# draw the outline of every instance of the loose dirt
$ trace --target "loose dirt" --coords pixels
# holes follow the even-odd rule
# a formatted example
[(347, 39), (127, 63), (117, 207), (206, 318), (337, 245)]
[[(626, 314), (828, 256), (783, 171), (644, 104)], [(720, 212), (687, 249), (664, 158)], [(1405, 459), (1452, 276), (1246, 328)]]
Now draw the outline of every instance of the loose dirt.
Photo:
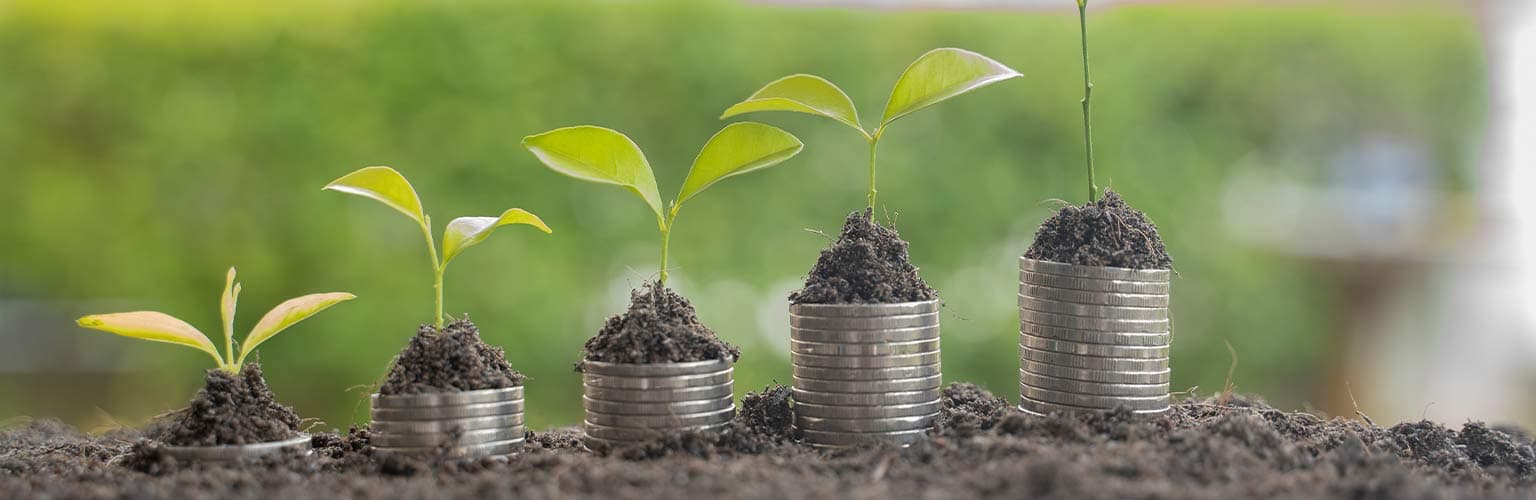
[(1154, 224), (1141, 212), (1129, 206), (1117, 193), (1107, 189), (1098, 201), (1079, 206), (1066, 206), (1045, 221), (1037, 232), (1034, 241), (1025, 254), (1026, 258), (1078, 265), (1117, 267), (1139, 269), (1171, 269), (1172, 262)]
[[(713, 331), (699, 321), (694, 308), (688, 300), (656, 281), (631, 292), (631, 303), (626, 313), (610, 318), (596, 336), (589, 338), (584, 347), (583, 359), (592, 361), (646, 364), (714, 360), (728, 357), (734, 361), (741, 355), (739, 349), (720, 340)], [(581, 364), (577, 362), (576, 369), (580, 372)]]
[(160, 441), (177, 446), (200, 446), (249, 444), (289, 439), (297, 436), (300, 419), (291, 408), (276, 402), (264, 379), (259, 363), (249, 363), (236, 375), (216, 369), (207, 373), (205, 386), (195, 395), (187, 408), (177, 411), (154, 423), (146, 430), (146, 434)]
[(937, 298), (937, 293), (919, 277), (917, 268), (910, 262), (907, 242), (901, 239), (898, 231), (883, 226), (873, 219), (871, 210), (866, 210), (849, 214), (837, 241), (823, 250), (807, 278), (804, 288), (790, 294), (791, 303), (834, 304), (867, 303), (899, 303), (931, 300)]
[(422, 325), (407, 347), (397, 356), (383, 385), (378, 389), (384, 395), (453, 392), (521, 386), (525, 377), (510, 367), (501, 348), (488, 345), (482, 341), (476, 326), (467, 317), (452, 322), (440, 331), (430, 325)]

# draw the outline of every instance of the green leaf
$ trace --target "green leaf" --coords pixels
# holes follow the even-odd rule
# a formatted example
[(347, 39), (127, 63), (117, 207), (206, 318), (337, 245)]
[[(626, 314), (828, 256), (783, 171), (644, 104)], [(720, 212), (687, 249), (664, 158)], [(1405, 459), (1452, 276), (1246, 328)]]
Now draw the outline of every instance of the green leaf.
[(799, 153), (803, 148), (802, 142), (791, 134), (775, 127), (755, 122), (738, 122), (726, 126), (709, 139), (696, 158), (678, 196), (677, 204), (681, 204), (722, 179), (773, 166)]
[(506, 211), (499, 217), (460, 217), (449, 222), (444, 231), (443, 242), (444, 248), (443, 267), (465, 248), (483, 242), (497, 227), (514, 224), (526, 224), (539, 229), (547, 234), (553, 231), (536, 215), (518, 208), (513, 208)]
[(806, 74), (795, 74), (773, 81), (754, 93), (745, 100), (730, 107), (721, 115), (722, 119), (742, 114), (763, 111), (789, 111), (817, 115), (831, 118), (863, 132), (854, 104), (847, 94), (829, 81), (818, 76)]
[(585, 125), (555, 129), (541, 134), (524, 137), (522, 144), (544, 164), (559, 173), (586, 181), (618, 185), (641, 197), (653, 211), (660, 227), (665, 228), (661, 200), (654, 175), (642, 151), (630, 138), (614, 130), (596, 126)]
[(421, 225), (426, 225), (426, 220), (419, 197), (405, 177), (390, 167), (382, 166), (374, 166), (360, 169), (339, 178), (326, 185), (323, 189), (366, 197), (381, 202), (410, 217)]
[(264, 315), (244, 340), (240, 356), (235, 365), (237, 367), (243, 364), (246, 357), (262, 343), (291, 326), (338, 303), (356, 298), (353, 294), (341, 292), (306, 295), (283, 302)]
[(132, 312), (92, 315), (79, 318), (76, 323), (81, 327), (103, 331), (131, 338), (182, 345), (203, 351), (213, 357), (221, 367), (225, 363), (211, 341), (201, 332), (194, 327), (179, 319), (163, 313), (151, 311)]
[(225, 356), (233, 357), (232, 348), (234, 331), (233, 325), (237, 301), (240, 290), (240, 285), (234, 282), (236, 275), (236, 269), (232, 266), (228, 271), (226, 277), (226, 285), (221, 296), (221, 315), (223, 331), (225, 338)]
[(979, 53), (953, 48), (941, 48), (930, 51), (921, 56), (906, 69), (897, 81), (886, 107), (881, 123), (881, 128), (901, 117), (950, 98), (1000, 81), (1023, 76), (1019, 73)]

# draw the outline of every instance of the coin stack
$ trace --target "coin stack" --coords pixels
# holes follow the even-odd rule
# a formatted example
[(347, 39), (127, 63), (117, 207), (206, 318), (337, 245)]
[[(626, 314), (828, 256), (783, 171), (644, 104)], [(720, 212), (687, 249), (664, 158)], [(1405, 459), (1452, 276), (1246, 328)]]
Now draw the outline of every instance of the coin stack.
[(525, 439), (524, 414), (524, 387), (518, 387), (438, 393), (389, 395), (376, 394), (372, 396), (372, 418), (370, 442), (379, 452), (421, 455), (434, 455), (458, 458), (476, 458), (513, 454), (521, 449)]
[(1104, 410), (1123, 407), (1137, 413), (1160, 413), (1169, 409), (1169, 351), (1171, 336), (1169, 313), (1170, 270), (1163, 269), (1146, 270), (1065, 264), (1021, 258), (1019, 299), (1020, 317), (1020, 410), (1036, 415)]
[(278, 441), (240, 445), (184, 446), (163, 446), (162, 451), (170, 457), (182, 460), (209, 462), (231, 462), (286, 453), (310, 453), (312, 439), (310, 435), (301, 433), (292, 438)]
[(727, 359), (692, 362), (639, 364), (583, 361), (583, 403), (586, 413), (584, 425), (588, 447), (595, 449), (654, 439), (670, 433), (716, 429), (727, 425), (734, 415), (733, 392), (733, 362)]
[(794, 425), (807, 443), (835, 447), (878, 443), (907, 445), (925, 438), (927, 429), (941, 408), (940, 332), (937, 300), (890, 304), (792, 304), (790, 308)]

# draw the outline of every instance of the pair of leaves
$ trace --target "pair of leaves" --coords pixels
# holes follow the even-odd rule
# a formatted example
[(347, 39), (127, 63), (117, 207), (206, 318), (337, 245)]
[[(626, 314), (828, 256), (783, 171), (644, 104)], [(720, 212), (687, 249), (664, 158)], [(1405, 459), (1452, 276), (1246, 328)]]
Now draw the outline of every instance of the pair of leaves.
[(762, 111), (790, 111), (827, 117), (854, 128), (872, 139), (893, 121), (934, 104), (997, 82), (1023, 76), (1016, 71), (979, 53), (953, 48), (941, 48), (927, 52), (912, 63), (899, 77), (888, 101), (880, 123), (873, 132), (866, 132), (860, 122), (854, 104), (847, 94), (826, 79), (814, 75), (802, 74), (791, 75), (769, 83), (743, 101), (727, 108), (721, 118)]

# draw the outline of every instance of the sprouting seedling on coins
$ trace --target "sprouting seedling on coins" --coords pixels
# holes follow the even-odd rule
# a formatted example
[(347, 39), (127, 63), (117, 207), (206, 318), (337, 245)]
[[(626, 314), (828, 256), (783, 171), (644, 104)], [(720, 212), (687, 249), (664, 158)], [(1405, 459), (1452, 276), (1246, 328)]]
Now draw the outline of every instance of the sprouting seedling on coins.
[(773, 166), (798, 154), (803, 148), (801, 141), (784, 130), (754, 122), (740, 122), (726, 126), (707, 141), (696, 158), (677, 196), (664, 211), (653, 171), (638, 145), (624, 134), (607, 128), (586, 125), (562, 128), (523, 138), (522, 144), (545, 165), (556, 172), (585, 181), (617, 185), (639, 196), (655, 216), (661, 235), (661, 247), (659, 281), (664, 285), (668, 277), (667, 263), (670, 236), (681, 205), (720, 180)]
[(853, 128), (863, 136), (869, 147), (869, 185), (867, 198), (869, 209), (874, 210), (876, 198), (876, 155), (878, 143), (891, 123), (914, 112), (943, 101), (994, 83), (1021, 76), (1017, 71), (978, 53), (954, 48), (940, 48), (925, 53), (908, 66), (896, 82), (879, 124), (870, 131), (861, 125), (854, 103), (844, 91), (824, 78), (808, 74), (795, 74), (770, 82), (743, 101), (731, 106), (722, 113), (722, 119), (747, 113), (765, 111), (789, 111), (826, 117)]
[(435, 327), (441, 331), (444, 324), (444, 299), (443, 284), (445, 271), (449, 263), (464, 250), (483, 241), (498, 227), (517, 224), (533, 226), (547, 234), (552, 231), (539, 217), (523, 209), (513, 208), (506, 210), (498, 217), (462, 217), (451, 220), (444, 229), (441, 259), (432, 235), (431, 218), (425, 214), (420, 199), (411, 184), (397, 170), (384, 166), (373, 166), (357, 170), (327, 184), (323, 189), (361, 196), (378, 201), (406, 215), (418, 224), (425, 239), (434, 274), (435, 306)]

